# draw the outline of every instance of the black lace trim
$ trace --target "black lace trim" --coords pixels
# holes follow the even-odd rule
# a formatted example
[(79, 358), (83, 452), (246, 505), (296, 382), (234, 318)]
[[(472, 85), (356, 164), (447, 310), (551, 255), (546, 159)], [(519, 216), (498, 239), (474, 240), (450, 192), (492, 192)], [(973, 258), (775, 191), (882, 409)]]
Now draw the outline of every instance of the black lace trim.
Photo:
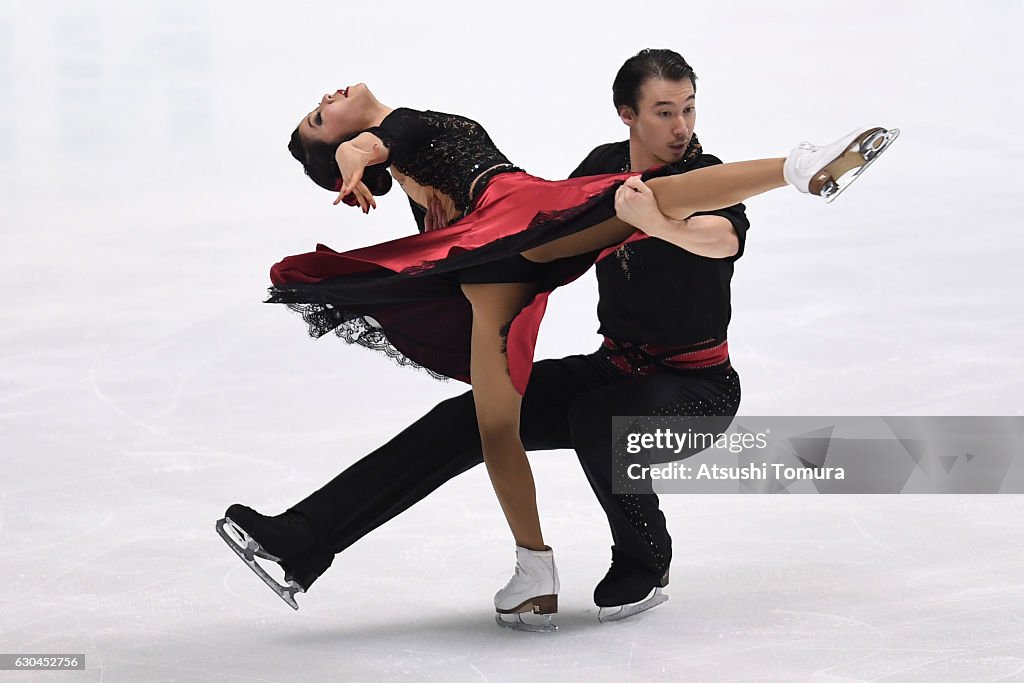
[(286, 303), (288, 309), (299, 314), (307, 324), (309, 335), (314, 338), (320, 338), (332, 332), (346, 343), (359, 345), (374, 351), (384, 353), (398, 365), (424, 371), (432, 377), (442, 381), (449, 381), (448, 377), (422, 366), (406, 356), (394, 346), (372, 318), (322, 303), (288, 303), (286, 300), (287, 288), (276, 288), (269, 289), (270, 297), (266, 303)]

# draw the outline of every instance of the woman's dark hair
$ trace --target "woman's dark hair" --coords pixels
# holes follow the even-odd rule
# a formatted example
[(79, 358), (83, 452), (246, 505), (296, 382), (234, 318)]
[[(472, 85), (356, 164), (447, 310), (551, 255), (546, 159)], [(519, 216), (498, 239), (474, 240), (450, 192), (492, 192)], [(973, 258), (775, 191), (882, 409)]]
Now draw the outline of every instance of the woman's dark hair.
[(648, 79), (657, 78), (672, 81), (680, 81), (688, 77), (695, 90), (697, 77), (692, 68), (680, 54), (668, 49), (644, 49), (626, 61), (620, 68), (613, 82), (613, 103), (617, 110), (622, 106), (628, 106), (636, 113), (641, 87)]
[[(336, 192), (340, 189), (341, 174), (334, 155), (340, 145), (356, 137), (361, 131), (355, 132), (346, 136), (336, 144), (316, 141), (302, 141), (298, 127), (292, 133), (288, 148), (293, 157), (302, 164), (306, 174), (320, 187)], [(362, 181), (373, 195), (380, 196), (385, 194), (391, 189), (393, 179), (386, 169), (386, 164), (379, 164), (365, 168)]]

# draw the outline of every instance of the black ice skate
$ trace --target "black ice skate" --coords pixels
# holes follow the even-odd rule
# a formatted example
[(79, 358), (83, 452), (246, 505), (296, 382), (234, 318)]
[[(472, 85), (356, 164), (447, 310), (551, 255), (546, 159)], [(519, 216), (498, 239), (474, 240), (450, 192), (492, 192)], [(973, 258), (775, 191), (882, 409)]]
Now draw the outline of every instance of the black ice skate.
[[(266, 517), (249, 508), (237, 504), (229, 507), (224, 518), (216, 522), (216, 532), (259, 578), (293, 609), (298, 610), (295, 594), (305, 592), (306, 588), (286, 572), (285, 577), (286, 585), (279, 583), (256, 561), (257, 557), (278, 563), (282, 562), (282, 556), (302, 551), (313, 544), (313, 534), (303, 519), (287, 514), (274, 517)], [(271, 552), (253, 536), (257, 536), (275, 552)]]
[(602, 622), (622, 620), (666, 602), (669, 598), (661, 589), (669, 583), (669, 572), (667, 568), (662, 573), (656, 572), (625, 555), (618, 553), (613, 549), (613, 558), (612, 565), (605, 577), (595, 589), (594, 599), (599, 608), (598, 620)]

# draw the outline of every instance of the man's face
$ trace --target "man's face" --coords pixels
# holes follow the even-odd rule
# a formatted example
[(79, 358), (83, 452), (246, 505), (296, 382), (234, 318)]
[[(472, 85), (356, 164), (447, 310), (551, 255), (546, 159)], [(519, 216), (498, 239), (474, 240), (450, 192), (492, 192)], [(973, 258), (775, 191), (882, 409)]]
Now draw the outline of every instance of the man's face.
[(626, 106), (620, 107), (620, 118), (630, 127), (633, 146), (647, 158), (634, 160), (647, 165), (672, 164), (681, 160), (693, 134), (696, 116), (694, 87), (689, 78), (678, 81), (650, 78), (641, 85), (636, 111)]

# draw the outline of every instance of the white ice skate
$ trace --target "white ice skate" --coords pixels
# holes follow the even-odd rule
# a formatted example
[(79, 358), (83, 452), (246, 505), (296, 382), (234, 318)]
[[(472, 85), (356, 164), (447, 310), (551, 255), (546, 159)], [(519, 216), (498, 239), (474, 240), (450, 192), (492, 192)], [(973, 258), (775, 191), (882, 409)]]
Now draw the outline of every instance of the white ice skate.
[(784, 164), (784, 179), (802, 192), (823, 196), (829, 204), (847, 188), (889, 147), (899, 134), (899, 129), (888, 130), (880, 127), (872, 127), (859, 129), (828, 145), (820, 146), (805, 142), (790, 152)]
[[(516, 564), (515, 573), (506, 586), (495, 594), (496, 622), (502, 626), (518, 630), (540, 632), (552, 632), (558, 629), (551, 621), (551, 615), (557, 612), (557, 595), (559, 591), (559, 580), (551, 549), (536, 551), (516, 545)], [(524, 621), (523, 614), (543, 615), (541, 623), (536, 623)]]
[(248, 567), (282, 599), (295, 610), (300, 609), (295, 598), (296, 593), (306, 592), (304, 588), (294, 580), (286, 576), (287, 587), (278, 582), (254, 559), (258, 557), (279, 563), (281, 559), (268, 553), (238, 524), (228, 516), (217, 521), (216, 526), (217, 533)]

